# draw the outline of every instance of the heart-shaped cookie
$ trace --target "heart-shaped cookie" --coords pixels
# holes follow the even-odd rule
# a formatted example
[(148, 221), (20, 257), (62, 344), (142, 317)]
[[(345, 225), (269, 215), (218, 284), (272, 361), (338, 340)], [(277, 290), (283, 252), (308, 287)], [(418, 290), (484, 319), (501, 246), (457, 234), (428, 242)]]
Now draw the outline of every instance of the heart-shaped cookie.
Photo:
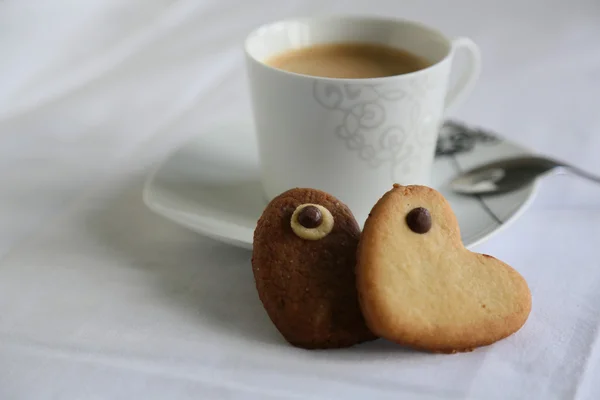
[(359, 245), (357, 261), (357, 284), (361, 309), (368, 326), (375, 334), (400, 344), (428, 351), (448, 353), (471, 350), (477, 347), (491, 344), (512, 334), (521, 328), (527, 319), (531, 309), (531, 294), (525, 279), (510, 266), (490, 256), (469, 251), (463, 246), (456, 218), (448, 202), (439, 192), (424, 186), (405, 186), (395, 185), (375, 205), (365, 224)]

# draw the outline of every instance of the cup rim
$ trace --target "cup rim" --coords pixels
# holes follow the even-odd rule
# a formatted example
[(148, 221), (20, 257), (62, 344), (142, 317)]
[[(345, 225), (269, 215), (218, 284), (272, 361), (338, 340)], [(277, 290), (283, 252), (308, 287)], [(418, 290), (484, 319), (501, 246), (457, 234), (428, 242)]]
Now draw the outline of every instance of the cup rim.
[[(429, 72), (434, 68), (445, 62), (451, 57), (453, 48), (453, 40), (439, 30), (419, 21), (395, 17), (388, 17), (373, 15), (347, 14), (328, 14), (319, 16), (286, 18), (272, 21), (260, 25), (251, 30), (246, 36), (244, 43), (244, 51), (247, 58), (260, 65), (274, 72), (292, 77), (301, 78), (308, 78), (316, 80), (341, 82), (346, 83), (378, 83), (392, 79), (415, 77)], [(448, 47), (445, 55), (437, 61), (420, 70), (403, 74), (393, 75), (383, 77), (365, 78), (341, 78), (317, 76), (293, 72), (288, 71), (274, 67), (256, 58), (248, 49), (250, 40), (258, 36), (264, 31), (271, 29), (279, 25), (285, 25), (290, 23), (299, 22), (318, 21), (322, 23), (333, 19), (339, 20), (364, 21), (394, 23), (409, 25), (431, 32), (446, 42)]]

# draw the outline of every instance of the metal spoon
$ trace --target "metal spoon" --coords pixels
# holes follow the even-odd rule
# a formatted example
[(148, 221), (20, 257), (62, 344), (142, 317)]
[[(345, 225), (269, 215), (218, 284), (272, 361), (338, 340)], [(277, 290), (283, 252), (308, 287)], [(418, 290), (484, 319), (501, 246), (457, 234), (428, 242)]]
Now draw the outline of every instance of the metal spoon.
[(459, 193), (468, 194), (495, 194), (509, 192), (530, 184), (538, 178), (552, 173), (565, 172), (572, 173), (593, 182), (600, 184), (600, 177), (563, 162), (540, 156), (525, 156), (521, 157), (503, 159), (477, 167), (462, 174), (450, 182), (451, 189)]

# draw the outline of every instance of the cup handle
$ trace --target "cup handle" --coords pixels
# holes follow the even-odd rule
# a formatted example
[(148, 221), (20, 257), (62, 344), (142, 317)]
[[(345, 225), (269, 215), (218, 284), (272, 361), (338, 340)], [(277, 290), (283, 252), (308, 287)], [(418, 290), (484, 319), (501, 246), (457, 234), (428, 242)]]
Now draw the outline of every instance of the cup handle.
[(455, 108), (470, 93), (479, 77), (481, 68), (481, 56), (479, 48), (472, 40), (464, 37), (453, 39), (451, 46), (452, 58), (452, 64), (455, 65), (456, 56), (462, 52), (467, 56), (467, 63), (454, 84), (447, 92), (445, 102), (445, 112)]

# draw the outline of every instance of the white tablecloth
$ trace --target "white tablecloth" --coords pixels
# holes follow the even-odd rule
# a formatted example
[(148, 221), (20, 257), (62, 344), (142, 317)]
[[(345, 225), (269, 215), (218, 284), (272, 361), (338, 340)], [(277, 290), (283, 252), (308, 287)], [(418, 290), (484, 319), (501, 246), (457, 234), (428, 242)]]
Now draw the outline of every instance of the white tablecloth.
[(268, 1), (78, 0), (5, 0), (0, 3), (0, 399), (396, 399), (600, 399), (600, 189), (575, 178), (563, 176), (546, 179), (533, 205), (518, 221), (477, 249), (506, 260), (524, 274), (533, 292), (533, 310), (527, 324), (516, 336), (471, 353), (448, 356), (409, 352), (383, 341), (336, 352), (305, 352), (286, 345), (269, 322), (256, 295), (250, 265), (250, 253), (199, 236), (149, 212), (141, 202), (141, 185), (150, 168), (186, 139), (202, 132), (203, 126), (225, 119), (249, 118), (250, 112), (240, 44), (247, 32), (258, 24), (285, 17), (331, 13), (366, 13), (413, 18), (436, 26), (448, 34), (471, 36), (482, 48), (485, 68), (475, 92), (454, 116), (470, 123), (488, 127), (527, 146), (600, 173), (600, 2), (596, 0), (425, 1), (421, 0), (360, 1), (322, 0)]

